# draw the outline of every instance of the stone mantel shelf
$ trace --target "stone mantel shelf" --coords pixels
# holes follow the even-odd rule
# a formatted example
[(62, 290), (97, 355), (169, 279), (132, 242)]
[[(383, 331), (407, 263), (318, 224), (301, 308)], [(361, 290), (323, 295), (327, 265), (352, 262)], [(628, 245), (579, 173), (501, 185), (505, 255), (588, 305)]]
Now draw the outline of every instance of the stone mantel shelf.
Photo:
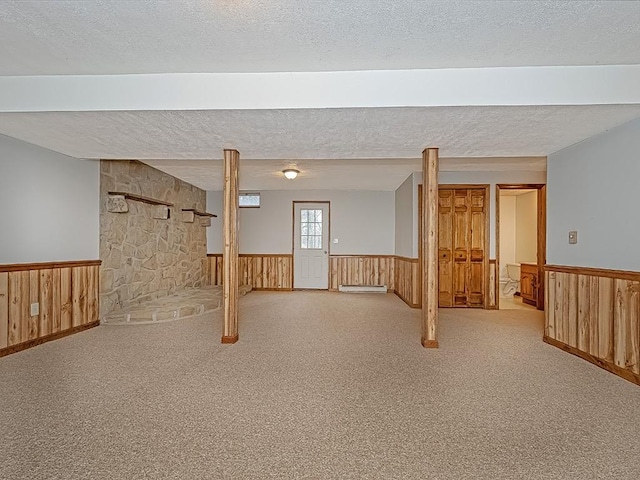
[(205, 212), (200, 211), (196, 209), (191, 208), (189, 209), (182, 209), (183, 212), (193, 212), (194, 215), (204, 217), (217, 217), (217, 215), (211, 213)]
[(127, 199), (141, 202), (153, 205), (173, 206), (173, 203), (166, 202), (164, 201), (138, 195), (130, 193), (122, 192), (113, 192), (107, 192), (111, 196), (123, 196)]

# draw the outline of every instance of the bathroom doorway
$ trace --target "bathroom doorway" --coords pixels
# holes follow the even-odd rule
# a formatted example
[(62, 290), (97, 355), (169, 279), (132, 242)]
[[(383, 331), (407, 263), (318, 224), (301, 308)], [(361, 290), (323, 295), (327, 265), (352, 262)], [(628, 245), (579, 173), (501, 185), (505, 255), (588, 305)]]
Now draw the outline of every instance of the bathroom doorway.
[(524, 309), (531, 308), (544, 309), (544, 266), (546, 262), (546, 186), (542, 184), (498, 184), (496, 188), (496, 273), (495, 277), (496, 305), (498, 309)]

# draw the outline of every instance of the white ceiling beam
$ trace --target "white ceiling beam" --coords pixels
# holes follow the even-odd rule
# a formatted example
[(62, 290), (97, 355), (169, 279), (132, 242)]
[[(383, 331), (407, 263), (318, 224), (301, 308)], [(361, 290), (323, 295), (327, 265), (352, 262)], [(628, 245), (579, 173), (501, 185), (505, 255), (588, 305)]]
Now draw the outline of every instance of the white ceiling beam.
[(172, 74), (0, 77), (0, 112), (179, 110), (235, 110), (396, 107), (588, 105), (640, 104), (640, 65), (610, 66), (485, 68), (289, 73)]

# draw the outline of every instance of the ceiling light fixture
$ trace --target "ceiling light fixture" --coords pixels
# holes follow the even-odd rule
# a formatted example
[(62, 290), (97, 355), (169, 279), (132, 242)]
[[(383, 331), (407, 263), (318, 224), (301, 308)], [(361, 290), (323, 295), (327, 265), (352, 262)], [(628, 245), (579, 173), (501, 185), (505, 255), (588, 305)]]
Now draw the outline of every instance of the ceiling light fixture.
[(296, 178), (300, 172), (299, 171), (299, 170), (291, 168), (289, 168), (282, 171), (282, 172), (286, 178), (291, 180)]

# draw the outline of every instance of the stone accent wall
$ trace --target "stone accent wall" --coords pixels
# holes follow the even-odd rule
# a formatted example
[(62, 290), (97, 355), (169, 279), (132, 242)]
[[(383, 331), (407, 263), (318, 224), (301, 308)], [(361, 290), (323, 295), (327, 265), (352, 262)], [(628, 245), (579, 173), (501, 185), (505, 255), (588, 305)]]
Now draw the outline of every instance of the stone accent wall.
[[(101, 317), (119, 309), (169, 295), (178, 290), (190, 287), (199, 287), (205, 285), (208, 269), (206, 239), (206, 228), (197, 220), (192, 223), (183, 222), (181, 208), (195, 208), (204, 211), (206, 207), (206, 192), (194, 186), (137, 161), (118, 161), (102, 160), (101, 165), (100, 258), (102, 262), (100, 292), (100, 311)], [(153, 219), (157, 214), (157, 206), (127, 199), (129, 211), (125, 213), (110, 213), (107, 208), (109, 191), (125, 192), (173, 203), (169, 219)]]

